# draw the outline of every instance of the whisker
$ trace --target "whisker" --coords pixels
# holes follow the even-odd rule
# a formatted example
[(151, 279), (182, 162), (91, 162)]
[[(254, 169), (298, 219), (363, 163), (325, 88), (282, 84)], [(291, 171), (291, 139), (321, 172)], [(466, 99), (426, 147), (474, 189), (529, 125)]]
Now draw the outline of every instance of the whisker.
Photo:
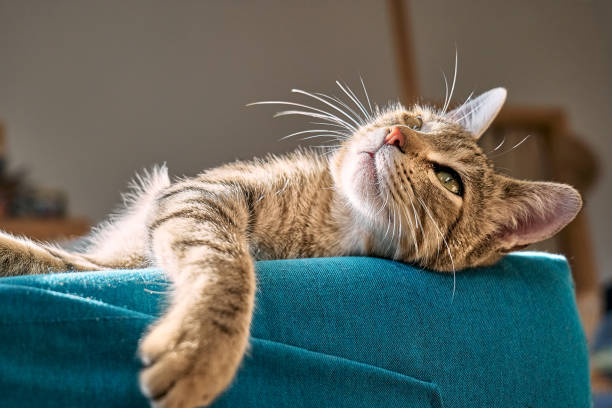
[[(369, 116), (365, 110), (365, 109), (359, 100), (354, 97), (352, 91), (349, 93), (342, 84), (338, 81), (336, 81), (336, 83), (340, 88), (355, 104), (364, 114), (366, 118)], [(346, 87), (350, 90), (350, 88)]]
[(498, 150), (498, 149), (502, 147), (506, 140), (506, 137), (504, 136), (501, 142), (493, 149), (487, 153), (487, 155), (493, 152)]
[(337, 131), (329, 129), (315, 129), (313, 130), (306, 130), (293, 133), (285, 136), (279, 139), (280, 141), (288, 139), (288, 138), (303, 134), (311, 133), (324, 132), (329, 132), (338, 135), (345, 136), (345, 138), (348, 138), (349, 136), (346, 132)]
[(311, 124), (328, 126), (340, 128), (345, 129), (347, 128), (341, 124), (330, 122), (316, 122), (312, 121), (314, 122), (308, 122)]
[(471, 109), (471, 110), (462, 116), (461, 118), (457, 119), (457, 122), (461, 122), (462, 121), (466, 118), (471, 115), (482, 107), (486, 101), (482, 101)]
[(456, 108), (454, 109), (457, 110), (458, 110), (462, 108), (470, 101), (474, 94), (474, 91), (472, 91), (468, 96), (464, 102)]
[(338, 147), (336, 144), (330, 144), (328, 145), (319, 145), (309, 146), (313, 148), (324, 149), (334, 149)]
[(355, 92), (346, 84), (345, 85), (345, 86), (349, 92), (350, 92), (353, 97), (356, 102), (357, 100), (358, 106), (359, 106), (361, 111), (363, 112), (366, 119), (369, 119), (370, 117), (369, 112), (368, 114), (367, 110), (361, 101), (357, 96)]
[(466, 104), (470, 101), (474, 94), (474, 91), (472, 91), (468, 96), (461, 106), (465, 105)]
[(247, 104), (247, 106), (262, 105), (283, 105), (294, 106), (312, 110), (316, 112), (321, 113), (315, 117), (314, 112), (302, 111), (286, 111), (277, 113), (274, 117), (284, 116), (283, 112), (293, 112), (290, 114), (298, 114), (295, 112), (300, 112), (306, 116), (310, 116), (329, 120), (346, 125), (350, 130), (356, 131), (358, 129), (344, 120), (329, 112), (321, 109), (306, 105), (292, 102), (282, 101), (263, 101)]
[(529, 134), (519, 142), (516, 144), (511, 148), (505, 151), (499, 153), (499, 154), (493, 155), (489, 158), (491, 159), (493, 158), (502, 156), (516, 149), (528, 139), (529, 139), (531, 135)]
[[(413, 239), (413, 243), (415, 250), (415, 254), (418, 258), (419, 253), (419, 249), (417, 239), (416, 237), (415, 226), (413, 226), (412, 218), (410, 216), (409, 212), (406, 210), (405, 212), (409, 221), (410, 225), (411, 234)], [(407, 193), (410, 202), (412, 203), (412, 199), (410, 196), (410, 194), (406, 188), (405, 186), (404, 188)], [(417, 225), (416, 222), (416, 212), (415, 215), (415, 225)]]
[(356, 112), (349, 106), (343, 101), (339, 98), (335, 96), (332, 96), (325, 94), (317, 92), (316, 95), (326, 98), (339, 104), (353, 114), (355, 118), (356, 118), (360, 121), (361, 125), (365, 125), (365, 120)]
[(344, 124), (347, 129), (355, 132), (358, 130), (352, 125), (351, 125), (345, 121), (332, 115), (320, 114), (313, 112), (294, 110), (288, 110), (286, 111), (282, 111), (277, 113), (273, 116), (274, 118), (283, 116), (296, 115), (307, 116), (327, 120), (338, 123)]
[(451, 261), (453, 276), (453, 283), (452, 300), (454, 300), (456, 289), (456, 273), (454, 261), (450, 248), (444, 236), (437, 223), (431, 214), (428, 208), (425, 204), (419, 197), (415, 196), (415, 197), (419, 202), (433, 223), (447, 249), (447, 252)]
[(401, 243), (402, 233), (402, 228), (401, 215), (401, 210), (398, 210), (399, 213), (400, 211), (400, 214), (398, 214), (398, 222), (399, 226), (398, 231), (398, 238), (400, 243)]
[(343, 141), (347, 138), (341, 138), (336, 135), (332, 134), (319, 134), (311, 136), (301, 138), (301, 140), (307, 140), (323, 137), (333, 138), (333, 140), (338, 141)]
[(442, 75), (444, 80), (445, 88), (445, 96), (443, 104), (442, 113), (444, 113), (444, 107), (447, 106), (448, 96), (448, 83), (447, 78), (444, 71), (442, 71)]
[(298, 89), (292, 89), (291, 92), (302, 94), (313, 98), (331, 107), (341, 113), (349, 119), (358, 127), (362, 125), (362, 123), (359, 123), (357, 120), (335, 105), (311, 93)]
[(389, 193), (387, 190), (386, 194), (386, 198), (384, 202), (382, 203), (380, 207), (375, 214), (375, 216), (381, 215), (380, 214), (380, 213), (386, 206), (388, 202), (389, 197)]
[(456, 48), (455, 57), (455, 63), (453, 81), (449, 95), (449, 97), (447, 102), (443, 108), (443, 109), (444, 114), (447, 110), (452, 98), (455, 87), (457, 75), (458, 61), (458, 52)]
[(392, 208), (393, 212), (393, 224), (391, 240), (393, 242), (395, 237), (396, 221), (396, 217), (395, 204)]
[[(387, 211), (387, 216), (388, 220), (387, 224), (387, 228), (383, 237), (383, 241), (386, 240), (387, 235), (389, 231), (390, 225), (391, 227), (391, 215), (390, 211)], [(393, 201), (390, 201), (390, 207), (392, 207), (393, 203)]]
[(365, 96), (367, 100), (371, 116), (373, 113), (372, 106), (370, 100), (367, 90), (362, 77), (360, 75), (360, 79)]

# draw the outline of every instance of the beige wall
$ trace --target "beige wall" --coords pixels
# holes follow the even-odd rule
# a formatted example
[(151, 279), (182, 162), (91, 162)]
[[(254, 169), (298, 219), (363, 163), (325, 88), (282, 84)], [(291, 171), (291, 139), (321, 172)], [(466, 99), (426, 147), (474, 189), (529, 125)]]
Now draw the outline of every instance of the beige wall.
[(231, 160), (293, 149), (295, 143), (277, 141), (282, 136), (310, 126), (300, 119), (272, 119), (273, 107), (244, 107), (254, 100), (298, 98), (289, 94), (292, 87), (335, 92), (334, 81), (339, 78), (355, 83), (361, 72), (372, 85), (373, 96), (380, 100), (395, 94), (391, 48), (387, 36), (385, 9), (372, 2), (303, 3), (298, 2), (144, 1), (8, 1), (0, 0), (0, 116), (8, 123), (11, 159), (29, 169), (36, 182), (68, 190), (72, 212), (99, 219), (119, 201), (119, 192), (137, 169), (166, 161), (173, 174), (187, 174)]
[[(34, 182), (67, 190), (73, 212), (98, 220), (114, 207), (125, 184), (135, 170), (166, 160), (173, 174), (188, 174), (230, 160), (290, 150), (296, 143), (277, 141), (281, 136), (308, 127), (306, 120), (271, 119), (272, 108), (244, 108), (244, 104), (253, 100), (288, 98), (292, 86), (335, 93), (333, 81), (339, 78), (357, 85), (359, 74), (364, 76), (374, 99), (381, 103), (398, 96), (385, 4), (378, 1), (297, 2), (249, 1), (88, 1), (0, 0), (0, 116), (8, 125), (12, 161), (29, 169)], [(604, 1), (412, 1), (419, 78), (424, 95), (435, 99), (444, 93), (440, 70), (451, 71), (456, 43), (460, 56), (457, 101), (469, 92), (503, 84), (510, 89), (510, 102), (561, 105), (568, 109), (573, 127), (606, 159), (612, 158), (612, 145), (609, 141), (612, 61), (611, 7)], [(608, 211), (612, 185), (607, 174), (589, 203), (598, 244), (598, 256), (603, 272), (612, 279), (612, 255), (608, 250), (612, 227)]]

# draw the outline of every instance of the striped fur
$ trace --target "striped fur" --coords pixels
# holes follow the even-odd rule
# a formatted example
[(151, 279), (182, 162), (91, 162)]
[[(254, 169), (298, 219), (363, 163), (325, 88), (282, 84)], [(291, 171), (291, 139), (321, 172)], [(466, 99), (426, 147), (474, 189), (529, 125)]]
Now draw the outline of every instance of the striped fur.
[[(332, 123), (351, 131), (331, 155), (301, 150), (290, 155), (229, 164), (203, 173), (196, 177), (171, 182), (164, 166), (139, 179), (128, 199), (126, 210), (98, 228), (80, 253), (70, 253), (49, 244), (41, 244), (6, 234), (0, 234), (0, 274), (9, 275), (55, 271), (154, 266), (162, 268), (173, 283), (171, 304), (165, 315), (151, 328), (140, 344), (140, 355), (144, 365), (140, 378), (142, 390), (157, 407), (189, 407), (209, 404), (229, 385), (246, 349), (255, 293), (254, 259), (367, 255), (391, 258), (444, 272), (490, 264), (512, 249), (551, 236), (573, 218), (580, 207), (580, 196), (569, 186), (513, 180), (497, 174), (477, 144), (477, 139), (499, 110), (506, 94), (499, 91), (492, 97), (482, 97), (449, 113), (419, 106), (408, 109), (398, 105), (384, 110), (363, 108), (364, 115), (356, 125)], [(459, 197), (443, 187), (433, 171), (437, 164), (452, 167), (461, 177), (465, 191)], [(406, 142), (401, 147), (383, 143), (393, 127), (399, 127)]]

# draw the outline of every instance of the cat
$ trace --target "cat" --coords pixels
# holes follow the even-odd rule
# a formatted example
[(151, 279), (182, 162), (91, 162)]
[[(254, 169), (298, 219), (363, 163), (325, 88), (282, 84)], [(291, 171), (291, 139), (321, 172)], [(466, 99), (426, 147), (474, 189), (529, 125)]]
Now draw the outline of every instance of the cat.
[(138, 352), (144, 366), (139, 377), (142, 391), (156, 407), (188, 407), (208, 405), (227, 388), (233, 378), (247, 346), (255, 293), (254, 259), (268, 259), (357, 255), (389, 258), (437, 271), (452, 273), (463, 268), (492, 265), (506, 253), (554, 235), (575, 217), (582, 205), (579, 192), (565, 184), (516, 180), (497, 173), (477, 143), (505, 103), (506, 89), (494, 88), (450, 111), (417, 105), (409, 109), (398, 104), (373, 109), (364, 87), (367, 106), (350, 89), (342, 87), (352, 106), (335, 97), (301, 91), (329, 110), (288, 102), (294, 108), (279, 115), (304, 115), (316, 118), (325, 127), (297, 133), (322, 133), (332, 136), (337, 145), (327, 153), (303, 150), (281, 157), (271, 156), (263, 160), (240, 161), (203, 172), (196, 177), (171, 181), (163, 165), (140, 179), (123, 212), (95, 230), (86, 249), (72, 253), (50, 244), (40, 244), (4, 233), (0, 234), (0, 258), (2, 275), (32, 274), (71, 270), (93, 270), (155, 266), (163, 269), (172, 283), (169, 308), (142, 338)]

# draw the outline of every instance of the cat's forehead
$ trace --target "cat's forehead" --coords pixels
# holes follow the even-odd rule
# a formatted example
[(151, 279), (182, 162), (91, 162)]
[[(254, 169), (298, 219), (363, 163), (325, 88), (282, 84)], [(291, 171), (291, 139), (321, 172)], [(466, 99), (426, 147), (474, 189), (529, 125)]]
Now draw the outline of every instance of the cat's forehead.
[(375, 127), (390, 126), (397, 124), (410, 124), (410, 119), (419, 118), (422, 122), (421, 134), (425, 136), (435, 150), (452, 161), (458, 163), (467, 170), (493, 170), (493, 164), (486, 156), (480, 147), (476, 138), (466, 130), (450, 115), (436, 108), (425, 105), (415, 105), (408, 108), (400, 104), (394, 104), (381, 111), (371, 124)]
[(411, 118), (421, 118), (423, 127), (422, 132), (434, 135), (444, 135), (447, 141), (452, 142), (458, 139), (463, 139), (466, 143), (470, 143), (477, 147), (477, 140), (449, 115), (436, 108), (425, 105), (415, 105), (408, 108), (400, 104), (393, 104), (380, 111), (372, 124), (375, 126), (389, 126), (407, 121)]

